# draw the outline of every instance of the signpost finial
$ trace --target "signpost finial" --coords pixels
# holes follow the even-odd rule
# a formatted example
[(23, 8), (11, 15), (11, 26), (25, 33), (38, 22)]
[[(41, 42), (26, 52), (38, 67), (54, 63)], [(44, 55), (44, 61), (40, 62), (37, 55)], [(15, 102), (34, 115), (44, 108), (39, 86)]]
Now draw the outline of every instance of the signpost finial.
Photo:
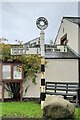
[(39, 17), (36, 22), (37, 27), (41, 30), (45, 30), (48, 26), (48, 23), (47, 19), (43, 17)]

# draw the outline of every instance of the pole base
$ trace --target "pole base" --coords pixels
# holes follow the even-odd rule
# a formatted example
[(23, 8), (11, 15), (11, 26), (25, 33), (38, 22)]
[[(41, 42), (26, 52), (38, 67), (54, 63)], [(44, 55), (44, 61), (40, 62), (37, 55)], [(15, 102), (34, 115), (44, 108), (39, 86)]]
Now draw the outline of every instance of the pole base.
[(41, 109), (43, 109), (43, 107), (44, 101), (41, 101)]

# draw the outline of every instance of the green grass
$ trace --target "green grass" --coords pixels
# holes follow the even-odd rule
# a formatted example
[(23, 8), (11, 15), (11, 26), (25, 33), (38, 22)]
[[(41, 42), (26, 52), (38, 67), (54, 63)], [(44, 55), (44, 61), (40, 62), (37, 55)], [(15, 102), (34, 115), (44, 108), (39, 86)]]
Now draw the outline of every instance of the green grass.
[(0, 118), (2, 114), (2, 103), (0, 103)]
[(75, 108), (75, 112), (74, 116), (75, 120), (79, 120), (80, 118), (80, 108)]
[(17, 102), (4, 102), (6, 103), (2, 103), (2, 116), (5, 117), (21, 117), (36, 118), (41, 118), (42, 116), (42, 112), (39, 104), (38, 104), (34, 102), (21, 102), (23, 103)]
[[(0, 109), (1, 107), (0, 112), (0, 116), (7, 117), (21, 117), (36, 118), (41, 118), (42, 116), (42, 112), (40, 104), (38, 104), (34, 102), (21, 102), (23, 103), (17, 102), (3, 102), (5, 103), (0, 103)], [(76, 108), (75, 111), (75, 115), (74, 113), (75, 119), (73, 120), (79, 120), (80, 116), (80, 108)]]

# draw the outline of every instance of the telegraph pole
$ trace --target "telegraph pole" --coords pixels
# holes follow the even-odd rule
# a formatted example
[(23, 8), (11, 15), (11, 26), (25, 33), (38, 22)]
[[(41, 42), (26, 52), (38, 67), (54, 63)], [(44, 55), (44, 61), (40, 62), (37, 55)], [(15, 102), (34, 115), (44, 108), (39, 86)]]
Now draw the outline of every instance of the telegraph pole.
[(41, 105), (41, 109), (43, 109), (43, 104), (45, 100), (46, 96), (45, 91), (45, 51), (44, 46), (45, 34), (43, 30), (44, 30), (48, 27), (48, 23), (47, 19), (43, 17), (39, 17), (36, 22), (37, 27), (41, 30), (40, 33), (40, 42), (41, 56), (41, 81), (40, 94)]

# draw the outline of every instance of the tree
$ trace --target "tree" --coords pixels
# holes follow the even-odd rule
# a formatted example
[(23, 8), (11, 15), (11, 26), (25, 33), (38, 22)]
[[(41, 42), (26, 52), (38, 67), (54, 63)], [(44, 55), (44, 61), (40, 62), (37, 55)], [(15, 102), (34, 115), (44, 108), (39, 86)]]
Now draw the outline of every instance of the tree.
[[(12, 56), (10, 53), (10, 48), (11, 48), (10, 44), (0, 44), (0, 47), (3, 49), (0, 50), (0, 54), (2, 54), (2, 61), (5, 62), (11, 62), (18, 61), (24, 64), (24, 77), (25, 75), (24, 82), (26, 79), (26, 77), (31, 80), (32, 80), (33, 83), (36, 84), (36, 73), (39, 73), (40, 71), (40, 56), (38, 55), (28, 55), (16, 56)], [(20, 96), (19, 91), (20, 90), (19, 85), (18, 83), (11, 83), (9, 84), (10, 83), (6, 84), (5, 89), (10, 93), (13, 98), (19, 97)]]

